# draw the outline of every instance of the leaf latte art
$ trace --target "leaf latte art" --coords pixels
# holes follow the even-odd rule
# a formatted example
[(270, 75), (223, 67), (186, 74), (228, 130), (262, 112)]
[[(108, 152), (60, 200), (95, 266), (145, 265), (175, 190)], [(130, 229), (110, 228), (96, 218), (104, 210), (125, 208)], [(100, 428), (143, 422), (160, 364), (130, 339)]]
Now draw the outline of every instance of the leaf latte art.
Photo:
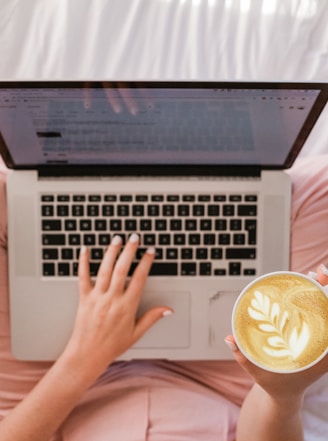
[(300, 333), (298, 329), (290, 324), (288, 311), (281, 312), (279, 304), (276, 302), (272, 304), (268, 296), (263, 295), (260, 291), (255, 291), (253, 300), (251, 302), (251, 307), (248, 308), (248, 312), (251, 318), (257, 321), (261, 322), (257, 327), (270, 335), (267, 339), (267, 345), (263, 347), (263, 350), (272, 357), (282, 357), (289, 356), (295, 359), (304, 351), (310, 339), (310, 335), (309, 328), (306, 322), (302, 321)]
[(287, 372), (301, 369), (321, 357), (328, 347), (328, 298), (320, 288), (310, 280), (297, 273), (275, 273), (258, 279), (253, 283), (249, 285), (237, 302), (234, 313), (234, 332), (238, 345), (250, 360), (267, 369), (280, 372)]

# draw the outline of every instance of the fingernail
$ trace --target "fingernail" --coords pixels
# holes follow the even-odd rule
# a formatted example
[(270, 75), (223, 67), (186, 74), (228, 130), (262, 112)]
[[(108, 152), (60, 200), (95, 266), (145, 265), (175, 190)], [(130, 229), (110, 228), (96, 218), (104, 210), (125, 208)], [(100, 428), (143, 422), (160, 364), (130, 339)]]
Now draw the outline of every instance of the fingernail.
[(112, 240), (111, 242), (113, 245), (117, 245), (121, 243), (122, 241), (122, 240), (121, 236), (117, 235), (115, 235)]
[(87, 247), (84, 245), (82, 245), (80, 251), (81, 256), (82, 254), (86, 254), (87, 250)]
[(315, 280), (317, 280), (317, 273), (315, 272), (309, 271), (308, 274), (309, 277)]
[(154, 247), (150, 247), (145, 251), (149, 254), (154, 255), (156, 253), (156, 249)]
[(129, 242), (135, 243), (139, 241), (139, 238), (138, 234), (134, 233), (129, 237)]
[(321, 264), (320, 267), (321, 270), (324, 275), (328, 276), (328, 271), (327, 267), (323, 264)]
[(224, 339), (225, 342), (231, 351), (233, 352), (237, 351), (238, 348), (237, 347), (233, 342), (227, 339)]
[(173, 311), (171, 310), (165, 310), (162, 314), (163, 317), (165, 317), (173, 314)]

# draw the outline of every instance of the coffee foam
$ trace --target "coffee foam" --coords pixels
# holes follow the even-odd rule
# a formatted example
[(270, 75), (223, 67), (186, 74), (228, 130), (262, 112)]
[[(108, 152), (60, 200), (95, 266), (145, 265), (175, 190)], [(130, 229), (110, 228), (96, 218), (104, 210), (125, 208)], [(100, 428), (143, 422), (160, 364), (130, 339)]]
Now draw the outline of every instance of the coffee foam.
[(257, 280), (239, 300), (235, 312), (235, 321), (234, 325), (237, 342), (252, 361), (271, 370), (288, 371), (302, 368), (320, 357), (326, 350), (328, 346), (328, 299), (319, 287), (304, 277), (288, 273), (278, 274)]

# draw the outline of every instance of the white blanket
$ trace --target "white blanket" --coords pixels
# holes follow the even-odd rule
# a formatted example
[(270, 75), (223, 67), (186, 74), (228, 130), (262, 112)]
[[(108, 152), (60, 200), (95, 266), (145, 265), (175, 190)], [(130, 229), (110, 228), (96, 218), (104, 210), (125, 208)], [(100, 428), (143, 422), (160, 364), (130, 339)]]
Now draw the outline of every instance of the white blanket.
[[(0, 0), (0, 79), (114, 79), (118, 80), (155, 79), (247, 80), (328, 81), (328, 1), (322, 0), (92, 0)], [(328, 432), (328, 381), (327, 376), (309, 389), (304, 409), (306, 441), (326, 441)], [(317, 126), (306, 142), (302, 155), (328, 153), (328, 110), (326, 107)]]

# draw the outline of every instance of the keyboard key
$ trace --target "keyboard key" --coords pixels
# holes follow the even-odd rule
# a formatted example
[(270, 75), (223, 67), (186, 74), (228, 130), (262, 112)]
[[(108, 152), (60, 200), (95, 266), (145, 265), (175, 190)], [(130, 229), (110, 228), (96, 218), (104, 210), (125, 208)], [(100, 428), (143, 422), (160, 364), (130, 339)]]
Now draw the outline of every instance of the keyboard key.
[(167, 221), (165, 219), (161, 220), (163, 219), (159, 219), (155, 220), (155, 230), (158, 231), (166, 231), (167, 229)]
[(174, 234), (173, 237), (173, 241), (174, 245), (185, 245), (186, 243), (186, 235), (184, 234)]
[(42, 237), (42, 244), (45, 245), (65, 245), (66, 242), (64, 234), (43, 234)]
[(125, 221), (125, 230), (128, 231), (137, 231), (137, 221), (132, 219), (128, 219), (126, 220)]
[(70, 196), (68, 195), (57, 195), (57, 201), (62, 202), (66, 202), (70, 201)]
[(201, 237), (200, 234), (189, 234), (189, 245), (200, 245), (201, 241)]
[(205, 210), (205, 206), (203, 205), (193, 205), (192, 209), (193, 213), (193, 215), (198, 217), (199, 216), (204, 216)]
[(154, 246), (156, 243), (155, 236), (156, 238), (155, 234), (144, 234), (143, 237), (143, 244), (147, 246)]
[(96, 244), (96, 236), (93, 234), (84, 234), (83, 239), (83, 244), (87, 246), (92, 246)]
[(42, 195), (41, 197), (41, 201), (44, 202), (53, 202), (54, 200), (54, 196), (52, 195)]
[(50, 217), (54, 216), (54, 207), (51, 205), (42, 205), (41, 208), (41, 215), (45, 217)]
[(190, 212), (190, 208), (189, 205), (178, 205), (178, 216), (189, 216)]
[(230, 262), (229, 265), (229, 275), (233, 276), (234, 275), (238, 275), (238, 277), (241, 273), (241, 264), (238, 262)]
[(67, 205), (57, 205), (57, 216), (64, 217), (68, 216), (69, 214), (69, 206)]
[(73, 205), (72, 208), (72, 216), (79, 217), (85, 216), (84, 215), (84, 206), (82, 205)]
[(110, 217), (114, 216), (114, 207), (115, 206), (106, 204), (102, 206), (102, 215), (105, 217)]
[(229, 259), (255, 259), (256, 257), (256, 249), (254, 248), (230, 248), (226, 249), (226, 258)]
[(77, 225), (76, 220), (72, 220), (68, 219), (70, 220), (65, 220), (65, 224), (64, 222), (65, 227), (65, 231), (76, 231), (77, 227)]
[(215, 230), (218, 231), (226, 231), (227, 229), (227, 221), (224, 219), (217, 219), (215, 222)]
[(155, 261), (152, 265), (151, 269), (150, 270), (150, 275), (153, 276), (177, 276), (178, 274), (178, 267), (177, 263), (157, 262)]
[(185, 229), (188, 231), (196, 231), (197, 229), (197, 220), (186, 220), (185, 223)]
[(45, 220), (43, 221), (42, 222), (42, 230), (45, 231), (60, 231), (61, 229), (61, 220)]
[(118, 205), (117, 208), (117, 216), (125, 216), (125, 217), (130, 215), (130, 209), (129, 205)]
[(233, 234), (233, 244), (236, 245), (244, 245), (246, 243), (246, 239), (244, 234)]
[(201, 262), (200, 265), (200, 275), (205, 276), (211, 276), (212, 274), (212, 267), (210, 262)]
[(223, 255), (223, 249), (221, 248), (212, 248), (211, 251), (211, 260), (217, 260), (222, 259)]
[(223, 205), (223, 216), (234, 216), (235, 210), (235, 206), (230, 204), (228, 205)]
[(196, 263), (192, 262), (185, 262), (181, 263), (181, 275), (186, 276), (195, 276), (196, 274)]
[(254, 245), (256, 244), (257, 228), (257, 221), (252, 219), (253, 220), (246, 220), (245, 223), (245, 228), (248, 232), (248, 244), (250, 245)]
[(257, 214), (257, 206), (255, 205), (238, 205), (238, 216), (256, 216)]
[(182, 221), (179, 219), (174, 219), (170, 220), (170, 230), (173, 231), (181, 231), (182, 229)]
[(92, 248), (90, 254), (91, 260), (102, 260), (103, 256), (103, 249), (101, 248)]
[(175, 214), (175, 206), (173, 205), (163, 205), (162, 208), (162, 215), (165, 216), (174, 216)]
[(133, 216), (138, 216), (136, 217), (144, 216), (144, 206), (142, 205), (133, 205), (132, 208), (132, 212)]
[(240, 219), (231, 219), (230, 222), (230, 230), (234, 231), (238, 231), (242, 229), (242, 223)]
[(54, 248), (44, 248), (42, 251), (42, 256), (44, 260), (57, 260), (58, 258), (58, 249)]
[(54, 263), (44, 263), (43, 266), (43, 276), (54, 276), (55, 274), (55, 267)]
[(84, 202), (86, 200), (86, 196), (84, 195), (73, 195), (73, 201), (76, 202)]
[(90, 231), (91, 229), (91, 220), (87, 219), (85, 220), (80, 220), (79, 224), (81, 232), (82, 231)]
[(152, 221), (148, 219), (142, 219), (144, 220), (140, 220), (140, 230), (143, 231), (151, 231), (152, 229)]
[(94, 195), (89, 195), (88, 197), (88, 201), (93, 202), (100, 202), (102, 198), (101, 197), (100, 195), (92, 194)]
[(147, 211), (148, 216), (159, 216), (159, 205), (149, 205)]
[(219, 245), (229, 245), (230, 243), (230, 234), (222, 234), (224, 233), (220, 234), (219, 233), (218, 240)]
[(110, 241), (110, 235), (108, 234), (99, 234), (98, 239), (98, 245), (102, 245), (105, 246), (109, 245)]
[(110, 230), (113, 231), (121, 231), (122, 229), (122, 221), (120, 220), (112, 219), (114, 220), (110, 220)]
[(79, 234), (69, 234), (68, 239), (69, 246), (70, 245), (80, 245), (81, 243), (81, 239)]
[(162, 195), (152, 195), (151, 197), (151, 201), (154, 202), (160, 202), (164, 201), (164, 196)]
[(120, 198), (119, 198), (121, 202), (132, 202), (133, 198), (132, 195), (120, 195)]
[(97, 205), (91, 204), (93, 205), (88, 205), (87, 208), (87, 215), (93, 217), (99, 216), (99, 206)]
[(181, 251), (181, 259), (185, 260), (189, 260), (193, 259), (193, 249), (191, 248), (182, 248)]
[(162, 245), (170, 245), (171, 243), (171, 239), (170, 234), (159, 234), (159, 244)]
[(244, 268), (243, 274), (246, 276), (251, 276), (256, 275), (256, 270), (253, 268), (246, 268), (245, 270)]
[(107, 224), (106, 220), (101, 219), (97, 219), (96, 221), (95, 219), (95, 230), (98, 231), (105, 231), (107, 228)]
[(196, 259), (201, 260), (206, 260), (208, 257), (208, 252), (207, 248), (197, 248), (196, 251)]
[(73, 258), (73, 249), (71, 248), (62, 248), (61, 253), (61, 259), (66, 260), (72, 260)]
[(166, 251), (166, 259), (171, 260), (177, 260), (178, 256), (178, 250), (175, 248), (168, 248)]
[(220, 208), (219, 205), (208, 205), (207, 210), (208, 217), (209, 216), (219, 216), (220, 212)]
[(69, 276), (70, 274), (70, 267), (69, 263), (58, 263), (58, 275), (61, 276)]
[(226, 274), (226, 269), (222, 268), (218, 268), (214, 269), (214, 275), (217, 276), (225, 276)]
[(136, 195), (136, 201), (139, 202), (147, 202), (148, 200), (148, 195)]

